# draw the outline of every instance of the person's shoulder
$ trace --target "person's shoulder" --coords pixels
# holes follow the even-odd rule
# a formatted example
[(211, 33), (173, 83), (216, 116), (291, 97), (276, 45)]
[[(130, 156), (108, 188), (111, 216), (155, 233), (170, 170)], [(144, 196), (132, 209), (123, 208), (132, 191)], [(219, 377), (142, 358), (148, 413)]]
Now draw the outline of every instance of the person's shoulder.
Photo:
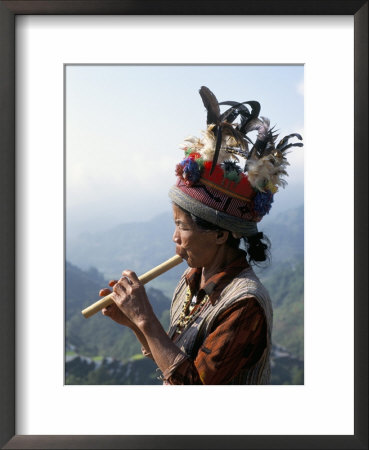
[(236, 284), (245, 285), (262, 285), (262, 283), (259, 278), (254, 271), (251, 266), (249, 266), (245, 268), (233, 279)]
[(249, 266), (240, 272), (227, 287), (228, 292), (239, 299), (244, 297), (248, 298), (253, 297), (259, 298), (261, 296), (269, 300), (269, 294), (266, 288), (255, 273), (253, 269)]

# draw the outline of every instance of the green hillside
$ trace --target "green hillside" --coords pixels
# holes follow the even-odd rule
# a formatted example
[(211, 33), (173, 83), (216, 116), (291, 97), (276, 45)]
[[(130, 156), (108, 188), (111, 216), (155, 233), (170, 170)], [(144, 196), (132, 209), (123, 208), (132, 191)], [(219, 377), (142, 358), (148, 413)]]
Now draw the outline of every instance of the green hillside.
[[(66, 341), (67, 359), (66, 366), (66, 384), (159, 384), (153, 361), (141, 358), (140, 345), (130, 330), (115, 323), (100, 313), (88, 319), (84, 318), (80, 311), (98, 299), (98, 293), (100, 289), (107, 286), (106, 271), (111, 270), (119, 274), (123, 268), (134, 266), (139, 275), (170, 256), (159, 252), (163, 242), (167, 241), (171, 222), (166, 229), (167, 218), (162, 215), (154, 221), (142, 224), (124, 225), (111, 232), (96, 236), (91, 242), (91, 260), (100, 261), (99, 270), (92, 268), (82, 270), (74, 264), (66, 262)], [(273, 225), (266, 220), (264, 229), (272, 243), (272, 262), (266, 269), (256, 268), (256, 272), (271, 294), (274, 311), (273, 338), (273, 384), (303, 384), (304, 332), (303, 326), (304, 284), (303, 240), (303, 208), (298, 208), (273, 218)], [(170, 297), (175, 285), (186, 266), (182, 264), (158, 279), (159, 285), (152, 282), (146, 287), (149, 299), (166, 330), (169, 323)], [(118, 240), (123, 253), (115, 252), (117, 256), (107, 263), (109, 251), (116, 247)], [(87, 258), (87, 236), (78, 251), (81, 256), (85, 250), (83, 258)], [(150, 242), (150, 234), (152, 245), (150, 251), (146, 242)], [(129, 266), (128, 261), (134, 259), (135, 263)], [(157, 248), (157, 253), (151, 249)], [(135, 254), (135, 248), (139, 249)]]
[[(98, 293), (101, 288), (106, 287), (107, 283), (95, 268), (85, 272), (67, 262), (66, 269), (66, 348), (75, 351), (79, 354), (91, 357), (99, 355), (100, 356), (112, 357), (124, 360), (141, 351), (140, 346), (133, 332), (127, 328), (115, 323), (109, 318), (98, 313), (88, 319), (84, 318), (80, 311), (99, 299)], [(168, 316), (167, 311), (170, 305), (170, 299), (154, 288), (148, 287), (147, 292), (151, 305), (164, 326), (168, 327)]]
[(282, 263), (276, 267), (265, 276), (261, 276), (262, 281), (270, 293), (273, 305), (274, 313), (273, 336), (273, 340), (284, 347), (295, 356), (302, 360), (304, 357), (304, 264), (302, 259), (293, 264), (289, 263)]

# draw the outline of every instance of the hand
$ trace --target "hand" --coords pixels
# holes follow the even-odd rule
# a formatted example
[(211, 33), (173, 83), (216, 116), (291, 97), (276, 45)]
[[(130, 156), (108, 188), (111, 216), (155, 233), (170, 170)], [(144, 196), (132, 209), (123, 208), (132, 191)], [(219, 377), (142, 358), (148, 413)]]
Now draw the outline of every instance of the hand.
[(112, 297), (116, 305), (123, 314), (140, 329), (142, 325), (151, 320), (155, 316), (143, 285), (138, 278), (135, 272), (127, 270), (122, 273), (122, 277), (118, 282), (114, 284)]
[[(102, 314), (109, 317), (113, 320), (121, 325), (126, 326), (132, 329), (136, 327), (131, 320), (129, 320), (127, 316), (119, 309), (115, 303), (113, 303), (102, 309)], [(104, 297), (112, 293), (111, 289), (105, 288), (99, 291), (99, 296)], [(115, 280), (112, 280), (109, 282), (109, 286), (112, 287), (119, 281)]]

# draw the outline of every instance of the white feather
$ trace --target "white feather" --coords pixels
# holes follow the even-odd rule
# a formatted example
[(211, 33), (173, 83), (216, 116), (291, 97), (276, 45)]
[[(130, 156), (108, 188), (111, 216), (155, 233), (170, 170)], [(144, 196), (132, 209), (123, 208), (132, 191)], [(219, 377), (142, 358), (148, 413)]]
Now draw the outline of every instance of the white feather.
[[(214, 156), (216, 143), (216, 138), (212, 131), (215, 126), (214, 124), (210, 124), (206, 130), (202, 132), (202, 138), (200, 139), (195, 136), (190, 136), (186, 138), (184, 142), (179, 148), (185, 149), (189, 147), (194, 148), (194, 150), (201, 154), (204, 161), (212, 161)], [(222, 145), (219, 154), (217, 163), (219, 164), (227, 160), (234, 159), (238, 158), (226, 151), (225, 147), (230, 146), (235, 146), (236, 142), (232, 136), (225, 136), (222, 141)]]
[(252, 186), (259, 190), (263, 191), (266, 184), (270, 183), (275, 186), (285, 187), (287, 183), (282, 177), (287, 175), (285, 172), (286, 168), (289, 164), (287, 160), (276, 158), (271, 154), (267, 156), (259, 159), (256, 158), (249, 160), (247, 164), (248, 168), (248, 178)]

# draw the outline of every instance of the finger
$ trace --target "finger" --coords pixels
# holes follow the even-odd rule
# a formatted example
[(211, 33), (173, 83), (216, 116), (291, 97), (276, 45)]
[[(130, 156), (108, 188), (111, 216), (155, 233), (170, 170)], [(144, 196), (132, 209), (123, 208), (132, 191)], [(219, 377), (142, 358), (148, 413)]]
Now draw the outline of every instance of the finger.
[(99, 292), (99, 296), (105, 296), (109, 295), (112, 291), (110, 289), (106, 288), (102, 289)]
[(126, 276), (122, 276), (120, 280), (119, 279), (119, 284), (123, 286), (125, 290), (129, 289), (131, 287), (132, 283), (132, 281)]
[(119, 281), (116, 280), (110, 280), (108, 284), (110, 284), (108, 285), (112, 287)]
[[(113, 292), (119, 295), (127, 293), (126, 292), (124, 286), (122, 284), (120, 280), (113, 288)], [(128, 283), (127, 284), (128, 286)]]
[(110, 310), (112, 310), (111, 305), (107, 305), (109, 306), (103, 308), (101, 311), (103, 315), (107, 315), (108, 316), (110, 315), (112, 311)]
[(128, 278), (131, 282), (136, 284), (139, 283), (140, 283), (140, 281), (137, 276), (136, 273), (130, 270), (127, 270), (123, 271), (122, 275)]

